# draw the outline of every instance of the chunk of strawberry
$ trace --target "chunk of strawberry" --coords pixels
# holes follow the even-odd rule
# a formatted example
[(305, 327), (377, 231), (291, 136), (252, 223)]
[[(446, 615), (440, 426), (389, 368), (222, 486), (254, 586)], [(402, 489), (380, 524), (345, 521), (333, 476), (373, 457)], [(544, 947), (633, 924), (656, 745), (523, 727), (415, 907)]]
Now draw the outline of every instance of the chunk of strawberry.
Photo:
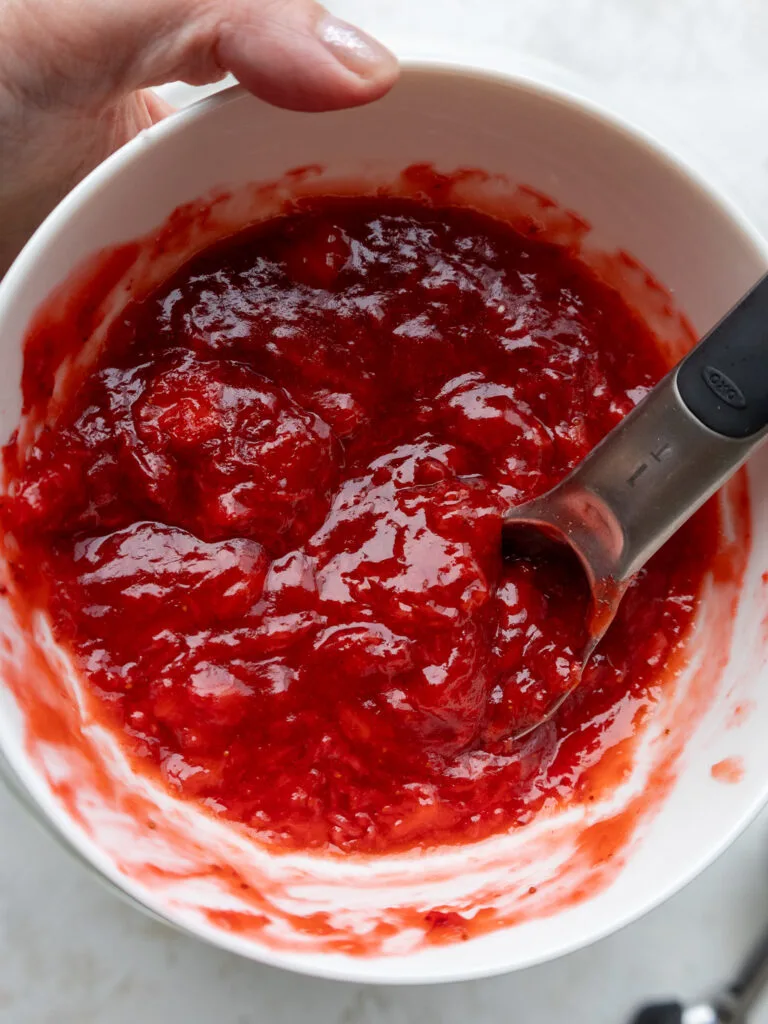
[(344, 230), (325, 218), (315, 218), (292, 226), (291, 233), (287, 236), (283, 255), (286, 272), (290, 278), (300, 284), (317, 289), (331, 289), (350, 258), (351, 252), (349, 238)]
[(435, 418), (451, 438), (473, 446), (487, 456), (500, 480), (517, 485), (524, 491), (529, 487), (531, 478), (535, 479), (548, 464), (552, 453), (552, 440), (548, 430), (511, 386), (488, 381), (481, 373), (466, 373), (450, 381), (442, 388), (435, 403)]
[(232, 536), (248, 536), (262, 542), (274, 555), (292, 547), (310, 534), (323, 519), (338, 475), (336, 443), (328, 425), (313, 413), (295, 404), (286, 392), (242, 364), (225, 361), (202, 361), (189, 354), (178, 356), (152, 376), (133, 410), (137, 438), (148, 456), (169, 460), (178, 478), (177, 491), (168, 493), (164, 508), (172, 519), (209, 540)]
[[(152, 522), (142, 522), (105, 536), (84, 538), (58, 553), (51, 574), (63, 584), (53, 599), (72, 624), (76, 636), (108, 638), (120, 646), (137, 644), (141, 635), (152, 630), (157, 616), (161, 614), (165, 630), (185, 630), (241, 617), (260, 597), (269, 562), (261, 545), (245, 538), (208, 544), (182, 530)], [(116, 617), (111, 611), (119, 607), (124, 614)]]

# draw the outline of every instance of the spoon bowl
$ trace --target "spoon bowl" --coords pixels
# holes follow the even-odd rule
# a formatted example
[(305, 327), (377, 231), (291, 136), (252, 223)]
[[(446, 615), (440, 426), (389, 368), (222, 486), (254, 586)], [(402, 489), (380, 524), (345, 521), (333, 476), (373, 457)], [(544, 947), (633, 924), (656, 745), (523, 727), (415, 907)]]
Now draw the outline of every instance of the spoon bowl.
[[(609, 575), (597, 575), (596, 568), (600, 551), (600, 523), (591, 532), (587, 522), (579, 524), (576, 516), (569, 516), (567, 502), (561, 503), (563, 486), (559, 485), (541, 497), (514, 508), (505, 516), (502, 542), (505, 559), (528, 558), (563, 565), (566, 558), (571, 570), (575, 562), (576, 572), (584, 575), (590, 598), (586, 607), (584, 643), (564, 689), (554, 696), (544, 715), (535, 721), (527, 721), (513, 734), (512, 739), (521, 739), (555, 716), (558, 711), (581, 681), (590, 659), (615, 618), (622, 599), (629, 585), (629, 579), (620, 582)], [(590, 506), (585, 502), (580, 506), (586, 511)], [(582, 546), (579, 542), (582, 534), (586, 543)]]

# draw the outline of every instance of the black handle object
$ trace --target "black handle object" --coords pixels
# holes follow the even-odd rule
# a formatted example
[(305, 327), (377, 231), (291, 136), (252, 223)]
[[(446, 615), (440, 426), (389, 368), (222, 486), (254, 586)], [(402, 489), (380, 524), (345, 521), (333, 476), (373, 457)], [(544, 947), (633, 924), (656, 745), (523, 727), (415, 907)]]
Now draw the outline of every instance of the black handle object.
[(756, 434), (768, 425), (768, 276), (766, 276), (729, 312), (680, 364), (677, 373), (677, 385), (681, 398), (689, 409), (706, 427), (723, 436), (743, 439)]
[(684, 1006), (679, 1003), (669, 1003), (645, 1006), (633, 1019), (632, 1024), (682, 1024)]
[(742, 966), (738, 976), (724, 992), (717, 1002), (722, 1009), (723, 1020), (736, 1022), (743, 1021), (754, 1004), (762, 994), (768, 981), (768, 931), (764, 931)]
[(707, 1020), (724, 1024), (744, 1024), (751, 1009), (763, 992), (768, 981), (768, 929), (760, 937), (742, 966), (735, 980), (710, 1001), (693, 1007), (674, 1002), (647, 1005), (641, 1009), (633, 1019), (632, 1024), (683, 1024), (687, 1020)]

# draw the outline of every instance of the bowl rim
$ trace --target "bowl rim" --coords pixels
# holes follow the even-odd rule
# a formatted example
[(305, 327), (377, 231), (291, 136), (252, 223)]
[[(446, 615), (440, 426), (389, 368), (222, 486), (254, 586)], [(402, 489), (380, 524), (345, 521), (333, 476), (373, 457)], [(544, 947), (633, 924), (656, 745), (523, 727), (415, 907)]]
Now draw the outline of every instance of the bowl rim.
[[(300, 951), (283, 951), (249, 942), (246, 947), (227, 933), (175, 920), (151, 899), (141, 897), (96, 862), (76, 831), (69, 830), (66, 815), (55, 816), (42, 807), (18, 768), (4, 750), (0, 734), (0, 777), (33, 818), (106, 887), (139, 910), (181, 933), (264, 964), (323, 979), (360, 983), (413, 985), (465, 981), (495, 976), (554, 960), (615, 933), (659, 906), (711, 864), (748, 826), (768, 800), (768, 779), (733, 827), (652, 898), (591, 932), (586, 939), (567, 941), (513, 962), (446, 970), (429, 969), (416, 975), (385, 969), (399, 958), (346, 958), (341, 966), (336, 959), (313, 953), (311, 964)], [(513, 58), (503, 60), (487, 51), (477, 63), (432, 56), (402, 57), (401, 64), (404, 73), (449, 73), (539, 96), (590, 118), (631, 145), (644, 147), (661, 166), (725, 215), (757, 258), (768, 267), (768, 241), (727, 194), (645, 129), (587, 95), (576, 84), (553, 82), (544, 71), (510, 67)], [(78, 215), (79, 210), (114, 177), (128, 170), (150, 146), (162, 145), (166, 138), (187, 130), (210, 111), (250, 94), (243, 86), (235, 85), (193, 102), (142, 132), (98, 165), (59, 202), (29, 239), (0, 282), (0, 323), (5, 309), (15, 303), (25, 281), (34, 277), (37, 254)]]

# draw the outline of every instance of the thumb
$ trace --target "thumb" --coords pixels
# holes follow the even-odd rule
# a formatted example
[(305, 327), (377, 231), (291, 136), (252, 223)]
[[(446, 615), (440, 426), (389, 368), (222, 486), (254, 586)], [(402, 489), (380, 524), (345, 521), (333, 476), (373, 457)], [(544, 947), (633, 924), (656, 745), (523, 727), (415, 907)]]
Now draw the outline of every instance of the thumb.
[(258, 4), (244, 0), (236, 12), (240, 17), (220, 26), (216, 57), (223, 68), (233, 73), (243, 85), (262, 99), (280, 106), (304, 110), (332, 109), (361, 104), (380, 97), (393, 85), (398, 73), (397, 61), (389, 51), (365, 33), (333, 16), (313, 0), (280, 0)]
[(398, 76), (395, 56), (366, 34), (333, 16), (313, 0), (61, 0), (8, 0), (0, 30), (0, 51), (3, 55), (0, 85), (38, 109), (72, 109), (92, 112), (137, 89), (179, 79), (194, 84), (211, 83), (231, 71), (249, 90), (268, 102), (293, 109), (318, 110), (357, 105), (377, 98), (387, 91)]
[(231, 70), (258, 97), (281, 106), (304, 110), (332, 109), (365, 103), (386, 93), (398, 75), (395, 57), (365, 34), (332, 16), (313, 0), (0, 0), (0, 223), (0, 277), (26, 239), (68, 188), (117, 147), (167, 113), (165, 106), (145, 87), (180, 79), (196, 85), (215, 81)]

